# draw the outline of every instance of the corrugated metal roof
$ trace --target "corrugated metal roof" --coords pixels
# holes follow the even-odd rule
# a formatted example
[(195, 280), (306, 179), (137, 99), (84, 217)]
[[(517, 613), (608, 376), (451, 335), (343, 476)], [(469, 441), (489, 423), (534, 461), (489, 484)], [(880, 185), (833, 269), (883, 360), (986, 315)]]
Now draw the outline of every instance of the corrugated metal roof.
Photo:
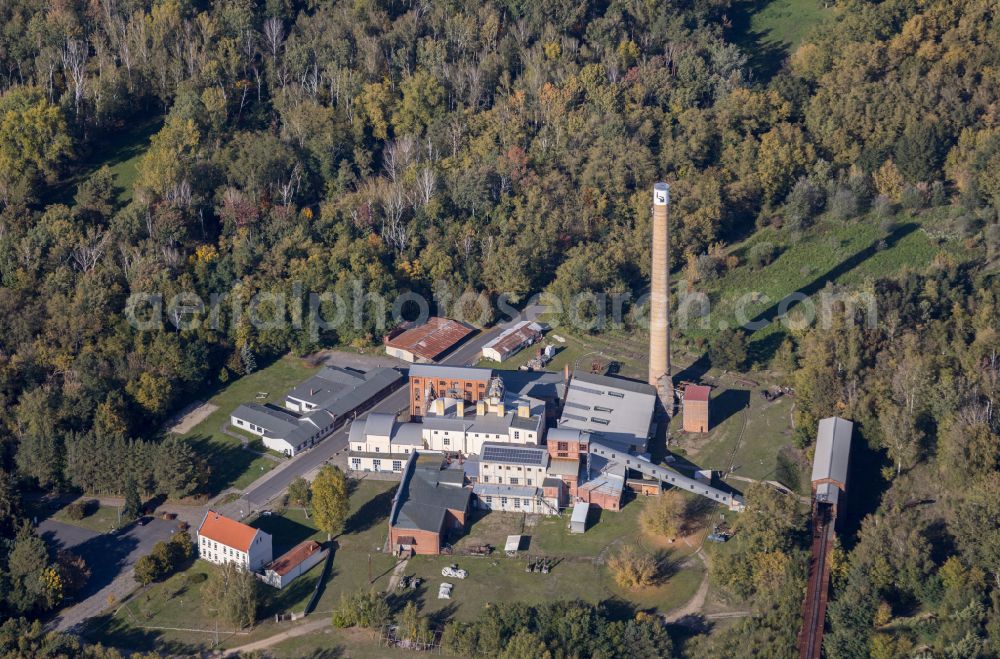
[(837, 417), (831, 417), (819, 420), (812, 475), (812, 482), (828, 479), (843, 485), (846, 483), (853, 428), (853, 422)]
[(459, 322), (445, 318), (431, 317), (422, 325), (407, 330), (394, 337), (384, 339), (385, 345), (410, 352), (418, 357), (433, 361), (469, 336), (475, 330)]
[(272, 571), (279, 575), (284, 576), (311, 556), (322, 550), (321, 545), (315, 541), (311, 540), (306, 540), (297, 545), (283, 555), (266, 566), (265, 571)]
[(482, 350), (493, 349), (499, 354), (502, 361), (526, 344), (542, 337), (542, 327), (536, 322), (525, 320), (505, 330), (483, 346)]

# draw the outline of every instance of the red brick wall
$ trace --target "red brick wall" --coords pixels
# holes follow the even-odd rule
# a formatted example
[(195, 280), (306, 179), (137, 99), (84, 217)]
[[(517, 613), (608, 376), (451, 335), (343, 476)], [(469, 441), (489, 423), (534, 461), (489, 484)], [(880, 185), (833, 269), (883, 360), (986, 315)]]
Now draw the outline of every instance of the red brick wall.
[(473, 404), (485, 398), (488, 382), (484, 380), (444, 380), (443, 388), (440, 379), (411, 376), (409, 381), (410, 391), (410, 414), (414, 416), (423, 416), (426, 412), (426, 390), (429, 384), (436, 397), (440, 397), (444, 391), (452, 389), (463, 392), (463, 398)]
[(683, 407), (683, 430), (687, 432), (708, 432), (709, 428), (709, 403), (706, 401), (685, 401)]
[(392, 527), (390, 530), (390, 544), (393, 551), (399, 546), (399, 538), (407, 536), (412, 537), (415, 541), (413, 548), (415, 553), (422, 554), (436, 555), (440, 553), (440, 534), (421, 530), (411, 530)]

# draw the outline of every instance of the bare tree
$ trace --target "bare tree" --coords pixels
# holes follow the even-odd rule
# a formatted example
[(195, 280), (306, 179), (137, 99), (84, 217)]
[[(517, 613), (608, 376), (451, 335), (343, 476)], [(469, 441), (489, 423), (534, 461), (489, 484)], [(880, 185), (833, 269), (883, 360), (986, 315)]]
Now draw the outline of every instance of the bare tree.
[(74, 249), (71, 254), (73, 261), (82, 272), (88, 272), (96, 267), (111, 242), (111, 233), (104, 231), (99, 231), (94, 227), (89, 227), (83, 242)]
[(410, 236), (409, 229), (403, 219), (406, 203), (406, 198), (401, 186), (393, 185), (385, 185), (382, 190), (381, 203), (383, 211), (382, 236), (387, 243), (399, 252), (405, 250), (409, 242)]
[(73, 93), (75, 114), (79, 116), (80, 104), (85, 92), (86, 72), (86, 64), (90, 54), (89, 44), (83, 41), (68, 38), (61, 52), (64, 73), (69, 81)]
[(265, 43), (271, 55), (272, 61), (272, 67), (276, 68), (277, 55), (282, 45), (284, 38), (284, 28), (280, 19), (272, 17), (264, 21), (263, 31)]
[(407, 135), (389, 143), (386, 147), (383, 157), (383, 166), (391, 181), (396, 184), (400, 175), (412, 161), (415, 154), (415, 149), (416, 143), (412, 136)]
[(426, 164), (418, 173), (416, 181), (417, 198), (421, 206), (426, 206), (432, 198), (436, 187), (436, 174), (433, 168)]

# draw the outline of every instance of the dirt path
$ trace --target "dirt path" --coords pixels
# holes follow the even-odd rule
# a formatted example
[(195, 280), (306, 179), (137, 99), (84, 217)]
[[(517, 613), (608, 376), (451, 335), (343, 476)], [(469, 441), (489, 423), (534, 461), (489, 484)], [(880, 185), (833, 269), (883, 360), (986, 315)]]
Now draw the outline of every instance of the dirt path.
[(268, 648), (273, 646), (288, 639), (308, 634), (319, 631), (331, 625), (331, 621), (327, 616), (322, 618), (314, 619), (294, 627), (288, 630), (267, 638), (223, 651), (219, 656), (225, 657), (237, 655), (246, 652), (251, 652)]
[(704, 554), (700, 545), (695, 554), (702, 562), (705, 567), (705, 571), (703, 575), (702, 579), (696, 592), (689, 601), (680, 607), (663, 616), (668, 623), (674, 623), (688, 616), (699, 614), (705, 605), (709, 588), (709, 566), (707, 558)]
[(388, 592), (395, 592), (398, 586), (400, 580), (405, 571), (409, 559), (408, 558), (397, 563), (389, 580), (388, 588)]
[(196, 403), (181, 411), (176, 417), (169, 422), (168, 432), (179, 435), (185, 435), (219, 408), (212, 403)]

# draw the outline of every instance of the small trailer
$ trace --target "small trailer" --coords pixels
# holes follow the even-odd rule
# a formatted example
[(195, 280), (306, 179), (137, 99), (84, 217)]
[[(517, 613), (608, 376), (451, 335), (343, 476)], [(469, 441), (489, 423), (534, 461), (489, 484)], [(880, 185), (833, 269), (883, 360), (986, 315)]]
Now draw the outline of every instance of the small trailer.
[(505, 544), (505, 553), (507, 557), (515, 557), (520, 548), (521, 542), (521, 535), (508, 535)]

